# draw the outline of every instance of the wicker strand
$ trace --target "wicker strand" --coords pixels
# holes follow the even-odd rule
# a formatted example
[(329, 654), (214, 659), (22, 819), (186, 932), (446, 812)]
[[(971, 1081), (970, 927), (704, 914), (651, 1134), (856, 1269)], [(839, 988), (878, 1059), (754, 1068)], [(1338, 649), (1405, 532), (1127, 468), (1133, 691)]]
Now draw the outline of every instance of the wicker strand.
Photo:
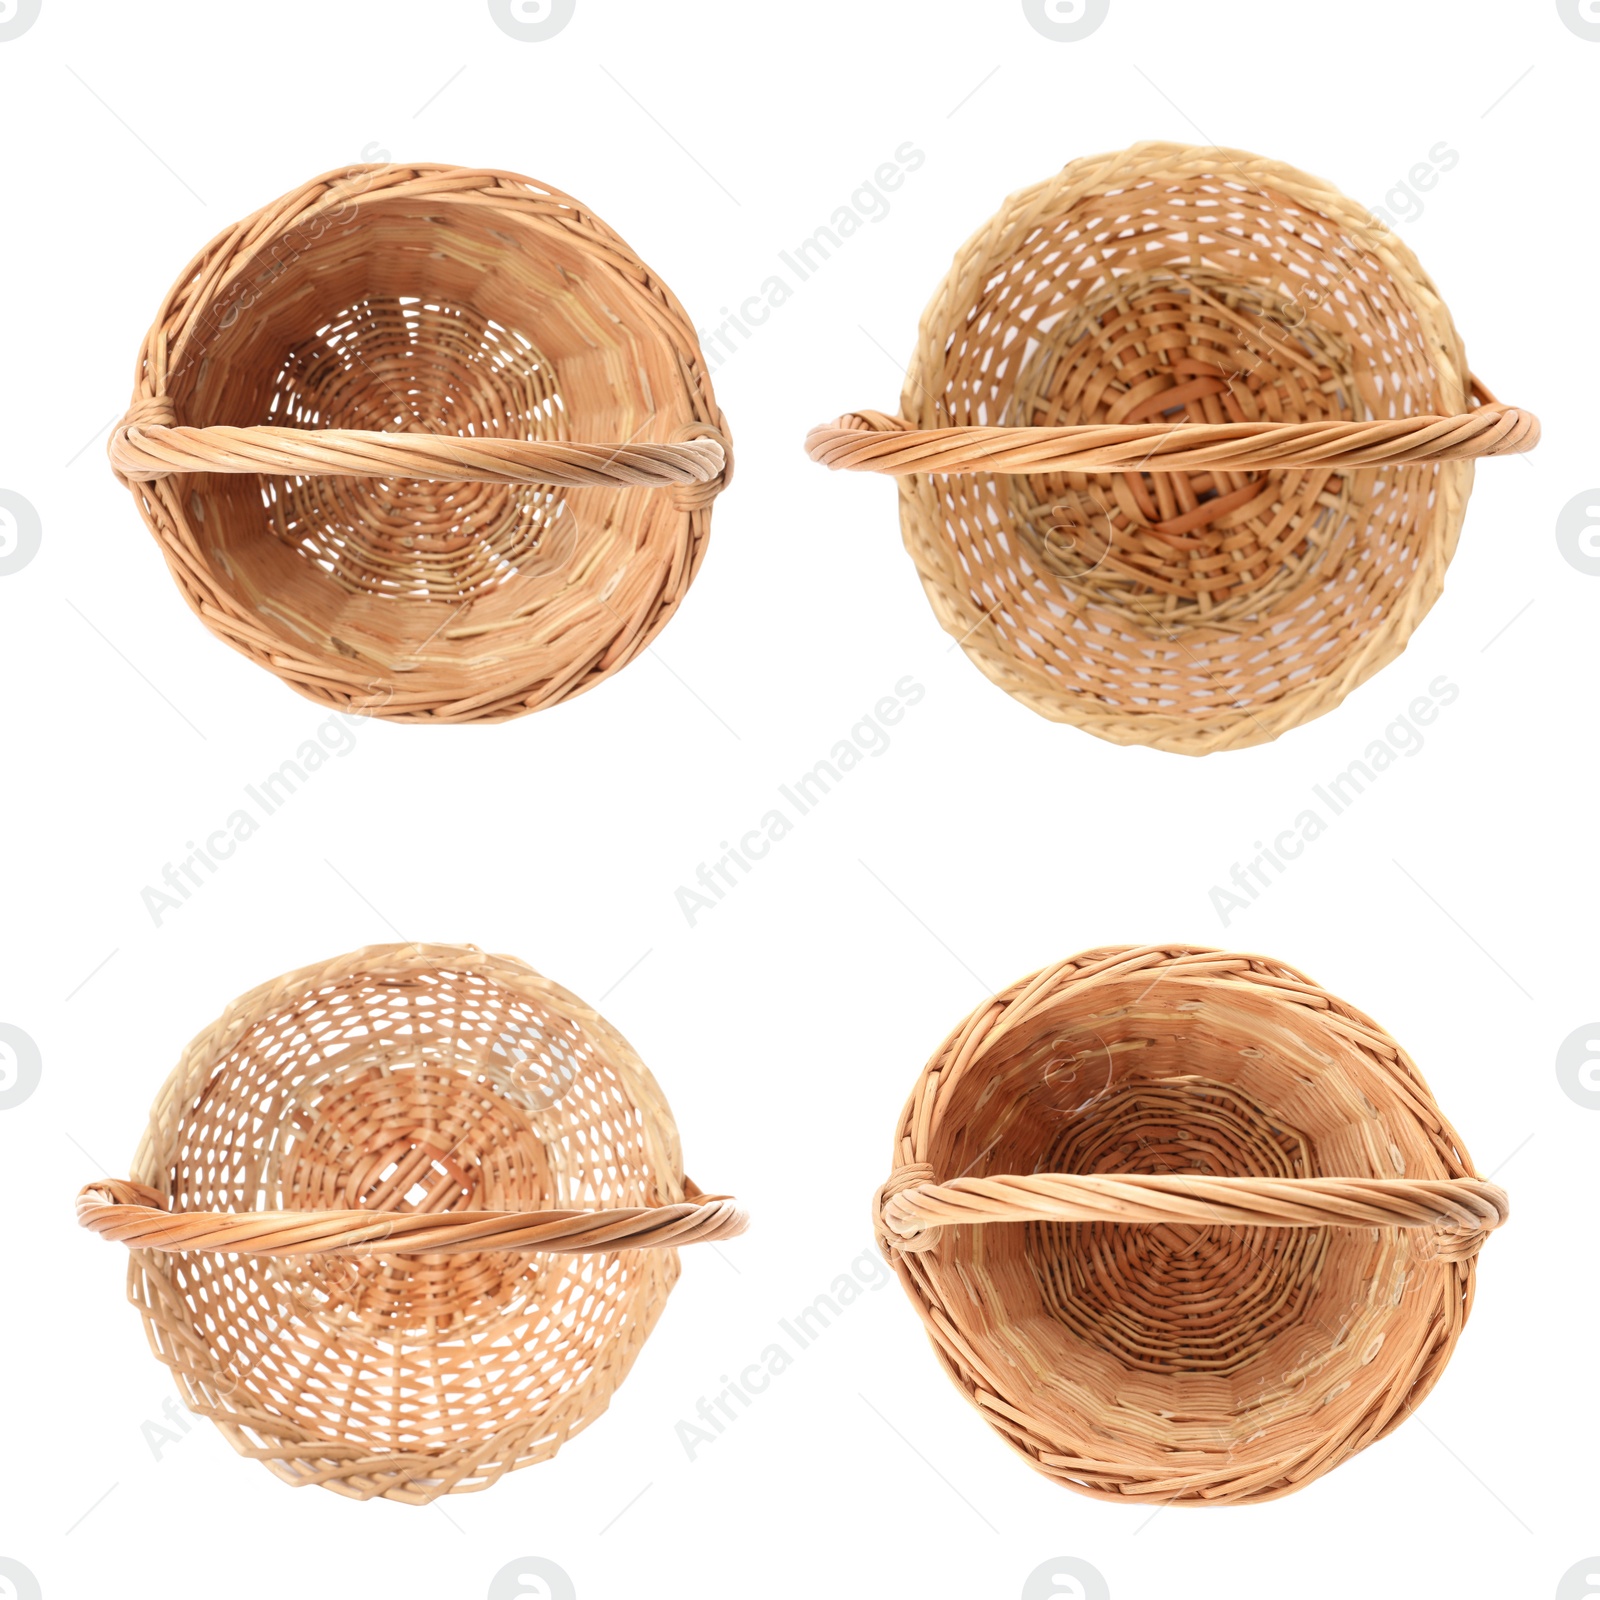
[(113, 468), (128, 482), (152, 482), (176, 473), (254, 474), (402, 478), (456, 482), (612, 488), (720, 484), (725, 458), (722, 446), (712, 439), (680, 444), (598, 444), (352, 430), (312, 430), (267, 426), (162, 427), (125, 419), (112, 433), (108, 451)]
[(377, 164), (321, 175), (220, 233), (181, 272), (143, 342), (128, 410), (109, 438), (110, 463), (157, 541), (186, 603), (211, 632), (304, 695), (333, 709), (411, 723), (499, 722), (559, 703), (597, 685), (642, 653), (674, 614), (703, 562), (715, 500), (731, 479), (732, 449), (693, 323), (676, 297), (617, 234), (569, 195), (515, 173), (443, 166)]
[(1471, 1310), (1482, 1243), (1509, 1215), (1505, 1191), (1482, 1179), (1406, 1053), (1374, 1022), (1293, 969), (1261, 956), (1174, 945), (1092, 949), (1023, 979), (977, 1006), (928, 1061), (898, 1122), (889, 1177), (873, 1200), (873, 1229), (947, 1373), (1006, 1442), (1051, 1479), (1097, 1498), (1154, 1505), (1256, 1503), (1294, 1492), (1393, 1430), (1422, 1402), (1447, 1363)]
[(1250, 152), (1152, 142), (1072, 161), (1054, 176), (1010, 196), (961, 248), (922, 316), (896, 414), (856, 411), (810, 433), (807, 452), (828, 467), (894, 476), (903, 538), (939, 623), (991, 680), (1037, 713), (1112, 741), (1195, 755), (1264, 743), (1330, 710), (1397, 655), (1438, 596), (1459, 536), (1476, 460), (1533, 449), (1540, 429), (1531, 412), (1501, 403), (1473, 376), (1447, 306), (1409, 248), (1362, 207), (1319, 178)]
[(684, 1175), (679, 1135), (659, 1086), (624, 1038), (587, 1004), (517, 960), (463, 946), (405, 944), (370, 947), (285, 974), (237, 999), (194, 1040), (157, 1096), (128, 1181), (101, 1179), (81, 1191), (77, 1215), (84, 1228), (126, 1248), (128, 1295), (186, 1404), (287, 1483), (416, 1504), (486, 1486), (505, 1472), (547, 1458), (603, 1412), (661, 1313), (680, 1271), (678, 1247), (742, 1233), (746, 1215), (728, 1196), (704, 1194)]
[(1418, 416), (1393, 420), (1329, 423), (1128, 424), (1112, 426), (919, 428), (902, 418), (876, 413), (850, 413), (806, 436), (809, 457), (834, 470), (871, 471), (890, 475), (1130, 471), (1173, 472), (1213, 469), (1233, 472), (1322, 467), (1336, 469), (1458, 460), (1527, 452), (1539, 442), (1540, 424), (1530, 412), (1498, 403), (1453, 416)]
[(734, 1237), (746, 1231), (749, 1217), (731, 1196), (704, 1196), (696, 1203), (590, 1211), (548, 1210), (525, 1212), (454, 1211), (445, 1215), (341, 1210), (241, 1213), (169, 1212), (158, 1194), (142, 1185), (106, 1180), (85, 1186), (77, 1200), (78, 1223), (106, 1239), (137, 1249), (245, 1252), (257, 1256), (292, 1256), (314, 1254), (379, 1255), (442, 1255), (489, 1250), (545, 1251), (574, 1254), (622, 1249), (667, 1248)]
[[(1464, 1245), (1473, 1253), (1510, 1215), (1506, 1191), (1480, 1179), (1427, 1180), (1332, 1178), (1275, 1179), (1168, 1174), (1087, 1175), (1045, 1174), (958, 1179), (946, 1184), (915, 1180), (887, 1189), (880, 1213), (883, 1233), (901, 1248), (928, 1249), (936, 1243), (942, 1226), (1039, 1221), (1270, 1227), (1395, 1227), (1433, 1230), (1449, 1238), (1443, 1243), (1457, 1260)], [(929, 1170), (921, 1165), (901, 1170), (910, 1174)]]

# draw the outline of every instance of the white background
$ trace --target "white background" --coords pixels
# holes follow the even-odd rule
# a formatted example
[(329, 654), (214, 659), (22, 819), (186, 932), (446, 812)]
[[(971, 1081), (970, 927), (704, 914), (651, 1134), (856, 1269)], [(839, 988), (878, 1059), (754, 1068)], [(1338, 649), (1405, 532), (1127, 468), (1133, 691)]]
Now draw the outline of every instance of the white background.
[[(587, 0), (552, 41), (517, 43), (477, 4), (45, 4), (38, 23), (0, 48), (3, 250), (0, 482), (39, 510), (41, 553), (0, 583), (0, 665), (7, 687), (2, 1020), (38, 1042), (41, 1086), (0, 1118), (0, 1371), (5, 1375), (0, 1554), (27, 1565), (45, 1596), (480, 1595), (515, 1557), (557, 1561), (585, 1600), (608, 1596), (1018, 1595), (1033, 1568), (1061, 1554), (1092, 1562), (1115, 1598), (1553, 1594), (1566, 1569), (1597, 1552), (1594, 1207), (1600, 1115), (1562, 1094), (1553, 1066), (1560, 1041), (1594, 1018), (1595, 578), (1563, 561), (1553, 534), (1559, 508), (1596, 481), (1594, 119), (1600, 50), (1564, 25), (1553, 3), (1305, 6), (1119, 0), (1091, 39), (1051, 43), (1015, 4), (658, 5)], [(1197, 760), (1111, 746), (1035, 716), (990, 685), (938, 629), (900, 542), (890, 483), (823, 472), (801, 453), (806, 428), (853, 407), (893, 408), (919, 314), (959, 243), (1013, 191), (1078, 156), (1154, 137), (1259, 150), (1324, 176), (1373, 207), (1441, 140), (1461, 155), (1400, 230), (1442, 289), (1480, 375), (1545, 422), (1537, 454), (1482, 464), (1446, 593), (1402, 657), (1329, 715), (1267, 747)], [(739, 454), (700, 578), (654, 650), (585, 698), (499, 728), (361, 727), (356, 740), (158, 929), (139, 893), (314, 731), (324, 714), (217, 642), (189, 614), (102, 450), (146, 328), (177, 270), (214, 232), (321, 170), (382, 156), (512, 168), (565, 187), (618, 229), (708, 327), (909, 139), (927, 162), (714, 378)], [(1273, 953), (1371, 1013), (1412, 1051), (1482, 1170), (1511, 1189), (1515, 1217), (1484, 1251), (1476, 1312), (1444, 1379), (1412, 1422), (1299, 1495), (1261, 1508), (1159, 1511), (1096, 1504), (1027, 1471), (943, 1378), (897, 1286), (866, 1295), (693, 1463), (673, 1428), (869, 1247), (868, 1208), (903, 1100), (938, 1040), (985, 994), (1054, 959), (1105, 941), (1207, 942)], [(152, 1097), (187, 1039), (242, 990), (312, 960), (393, 937), (469, 942), (519, 955), (605, 1009), (669, 1094), (695, 1179), (744, 1198), (756, 1219), (745, 1239), (689, 1252), (669, 1309), (609, 1412), (553, 1461), (426, 1510), (287, 1489), (198, 1421), (156, 1460), (141, 1429), (174, 1393), (123, 1297), (124, 1254), (74, 1228), (72, 1194), (93, 1175), (124, 1173)], [(927, 687), (883, 756), (868, 761), (692, 930), (673, 894), (907, 673)], [(1442, 673), (1459, 700), (1261, 899), (1223, 928), (1207, 893)]]

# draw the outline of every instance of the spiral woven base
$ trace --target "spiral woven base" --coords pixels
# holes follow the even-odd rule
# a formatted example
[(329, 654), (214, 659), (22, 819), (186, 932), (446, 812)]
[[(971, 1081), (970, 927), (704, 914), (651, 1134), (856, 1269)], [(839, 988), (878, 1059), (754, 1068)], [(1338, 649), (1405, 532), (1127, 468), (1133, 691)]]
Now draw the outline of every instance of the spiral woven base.
[(713, 500), (731, 471), (725, 430), (692, 326), (677, 300), (619, 237), (567, 195), (514, 174), (437, 166), (362, 166), (319, 177), (218, 236), (182, 273), (142, 348), (133, 404), (110, 448), (189, 605), (218, 636), (319, 703), (402, 721), (496, 721), (551, 705), (591, 687), (642, 652), (678, 607), (703, 558)]
[(660, 1089), (624, 1039), (583, 1003), (520, 962), (464, 946), (373, 947), (284, 976), (239, 999), (192, 1043), (157, 1098), (128, 1183), (93, 1184), (79, 1204), (84, 1223), (133, 1247), (128, 1286), (156, 1354), (172, 1371), (185, 1404), (287, 1483), (415, 1503), (488, 1486), (507, 1471), (546, 1459), (605, 1409), (662, 1310), (679, 1271), (674, 1244), (740, 1232), (744, 1220), (730, 1202), (703, 1199), (683, 1175), (677, 1133)]
[(1040, 1472), (1097, 1498), (1165, 1503), (1244, 1503), (1272, 1499), (1301, 1488), (1398, 1426), (1436, 1383), (1472, 1307), (1477, 1250), (1508, 1213), (1504, 1192), (1480, 1179), (1407, 1055), (1371, 1021), (1291, 969), (1263, 958), (1175, 946), (1093, 950), (1019, 982), (973, 1011), (926, 1067), (899, 1125), (892, 1176), (875, 1201), (878, 1236), (948, 1372), (990, 1424)]
[(1440, 593), (1472, 481), (1471, 457), (1530, 449), (1539, 435), (1534, 417), (1498, 403), (1472, 380), (1449, 312), (1410, 251), (1363, 208), (1293, 167), (1242, 152), (1150, 143), (1070, 163), (1057, 176), (1014, 195), (963, 248), (923, 316), (897, 416), (855, 412), (808, 437), (810, 454), (827, 465), (897, 475), (903, 536), (940, 623), (989, 677), (1035, 711), (1112, 741), (1192, 754), (1255, 745), (1325, 712), (1395, 656)]

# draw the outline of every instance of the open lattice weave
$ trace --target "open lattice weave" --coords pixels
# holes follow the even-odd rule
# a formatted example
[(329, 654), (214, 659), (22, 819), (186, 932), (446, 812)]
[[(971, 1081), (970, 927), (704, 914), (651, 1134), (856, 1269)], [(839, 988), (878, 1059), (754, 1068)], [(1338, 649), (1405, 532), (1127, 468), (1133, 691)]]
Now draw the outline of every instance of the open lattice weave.
[(990, 678), (1038, 712), (1113, 740), (1193, 754), (1260, 743), (1326, 711), (1398, 653), (1440, 592), (1472, 480), (1471, 457), (1531, 449), (1539, 434), (1531, 414), (1498, 404), (1471, 376), (1449, 312), (1410, 251), (1363, 208), (1298, 170), (1243, 152), (1151, 143), (1071, 163), (1052, 179), (1016, 194), (963, 248), (923, 317), (898, 416), (855, 412), (808, 436), (809, 454), (829, 466), (897, 475), (903, 534), (939, 620)]
[(744, 1213), (727, 1197), (703, 1195), (683, 1174), (677, 1131), (656, 1082), (620, 1034), (578, 999), (518, 961), (456, 946), (377, 946), (289, 974), (246, 994), (192, 1042), (156, 1100), (128, 1182), (91, 1183), (78, 1199), (82, 1224), (131, 1248), (129, 1295), (190, 1410), (212, 1419), (235, 1447), (294, 1485), (317, 1483), (351, 1496), (425, 1503), (444, 1493), (483, 1489), (506, 1471), (545, 1459), (605, 1409), (663, 1308), (678, 1271), (675, 1246), (742, 1232)]
[(514, 174), (430, 165), (376, 165), (324, 174), (222, 233), (188, 266), (165, 300), (141, 351), (132, 406), (110, 437), (110, 457), (160, 544), (185, 599), (213, 632), (317, 702), (403, 721), (497, 721), (553, 704), (591, 687), (642, 652), (676, 609), (703, 559), (712, 502), (732, 470), (727, 437), (692, 324), (675, 298), (618, 236), (568, 195)]
[(1505, 1191), (1481, 1180), (1410, 1059), (1376, 1024), (1290, 968), (1263, 958), (1172, 945), (1093, 950), (1023, 980), (976, 1008), (927, 1065), (900, 1121), (891, 1175), (873, 1204), (879, 1242), (923, 1320), (942, 1364), (991, 1425), (1037, 1469), (1072, 1488), (1111, 1501), (1255, 1503), (1295, 1491), (1394, 1429), (1420, 1403), (1443, 1371), (1472, 1305), (1477, 1250), (1508, 1213)]

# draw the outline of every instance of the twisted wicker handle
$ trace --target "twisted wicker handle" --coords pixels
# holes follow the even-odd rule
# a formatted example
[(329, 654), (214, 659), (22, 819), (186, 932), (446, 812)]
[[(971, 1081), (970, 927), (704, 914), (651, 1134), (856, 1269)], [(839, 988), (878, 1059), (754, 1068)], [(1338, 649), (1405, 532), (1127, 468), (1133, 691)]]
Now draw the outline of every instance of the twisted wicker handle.
[(687, 1201), (665, 1206), (596, 1210), (405, 1212), (350, 1209), (229, 1213), (168, 1211), (160, 1193), (139, 1183), (104, 1180), (86, 1185), (76, 1200), (79, 1225), (132, 1249), (230, 1252), (274, 1256), (335, 1254), (351, 1256), (445, 1254), (493, 1250), (575, 1253), (647, 1248), (665, 1248), (732, 1237), (747, 1230), (748, 1216), (731, 1197), (704, 1195), (686, 1179)]
[(1490, 1232), (1508, 1220), (1509, 1200), (1505, 1190), (1479, 1179), (1415, 1179), (1214, 1177), (1200, 1174), (1122, 1175), (1042, 1174), (959, 1179), (938, 1184), (931, 1167), (919, 1164), (902, 1167), (878, 1193), (875, 1204), (881, 1239), (895, 1249), (915, 1251), (930, 1248), (943, 1225), (1028, 1221), (1101, 1222), (1144, 1224), (1177, 1223), (1207, 1226), (1400, 1228), (1433, 1230), (1440, 1236), (1437, 1254), (1459, 1260), (1476, 1253)]
[(442, 434), (335, 429), (317, 430), (275, 426), (178, 426), (170, 401), (154, 399), (138, 402), (112, 431), (107, 452), (117, 474), (131, 482), (153, 481), (176, 473), (198, 473), (384, 477), (571, 487), (662, 487), (711, 484), (725, 475), (728, 458), (725, 439), (708, 426), (691, 429), (696, 436), (677, 443), (592, 444), (563, 441), (476, 438)]
[(921, 430), (905, 419), (873, 411), (850, 413), (806, 436), (807, 454), (830, 469), (892, 474), (1034, 473), (1072, 471), (1185, 471), (1197, 469), (1256, 470), (1321, 467), (1340, 468), (1453, 460), (1525, 452), (1537, 445), (1541, 430), (1534, 414), (1499, 403), (1475, 377), (1471, 380), (1474, 406), (1460, 415), (1429, 415), (1387, 420), (1298, 423), (1149, 423), (1039, 427), (957, 427)]

